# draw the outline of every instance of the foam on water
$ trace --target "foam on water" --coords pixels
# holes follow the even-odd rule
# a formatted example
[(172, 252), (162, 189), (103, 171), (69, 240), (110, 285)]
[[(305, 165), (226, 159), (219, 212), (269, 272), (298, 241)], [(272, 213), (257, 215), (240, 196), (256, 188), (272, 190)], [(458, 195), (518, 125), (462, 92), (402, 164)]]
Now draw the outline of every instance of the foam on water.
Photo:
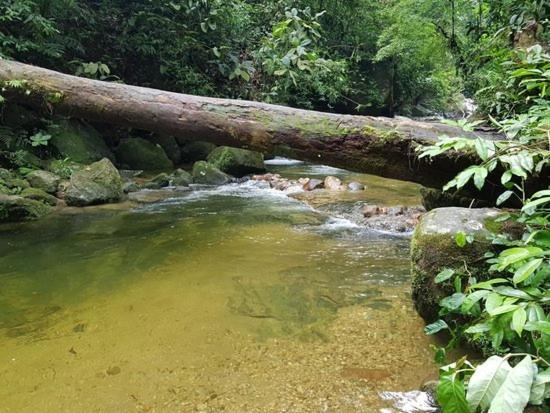
[(302, 161), (288, 158), (280, 157), (275, 157), (274, 159), (266, 160), (265, 163), (267, 165), (297, 165), (305, 163)]

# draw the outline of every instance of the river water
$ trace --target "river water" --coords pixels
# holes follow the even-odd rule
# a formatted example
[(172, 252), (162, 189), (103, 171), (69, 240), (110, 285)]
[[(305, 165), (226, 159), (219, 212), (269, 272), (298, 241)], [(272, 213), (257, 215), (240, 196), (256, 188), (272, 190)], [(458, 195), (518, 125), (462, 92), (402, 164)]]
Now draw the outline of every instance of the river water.
[[(431, 412), (423, 394), (415, 391), (436, 373), (429, 339), (422, 333), (423, 324), (412, 308), (409, 291), (409, 238), (368, 231), (344, 219), (317, 210), (285, 194), (250, 182), (177, 194), (162, 201), (130, 208), (124, 205), (84, 209), (68, 209), (37, 222), (0, 227), (0, 412), (259, 412)], [(419, 203), (417, 186), (325, 167), (276, 160), (269, 168), (288, 177), (334, 175), (368, 184), (368, 190), (357, 194), (343, 193), (334, 202), (366, 201), (387, 205)]]

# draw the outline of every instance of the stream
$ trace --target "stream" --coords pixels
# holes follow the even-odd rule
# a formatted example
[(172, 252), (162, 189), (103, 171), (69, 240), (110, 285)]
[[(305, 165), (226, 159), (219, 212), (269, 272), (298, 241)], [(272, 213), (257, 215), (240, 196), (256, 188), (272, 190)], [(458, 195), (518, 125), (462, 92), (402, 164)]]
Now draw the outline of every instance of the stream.
[(367, 184), (367, 191), (317, 195), (307, 203), (252, 181), (179, 193), (158, 202), (135, 206), (117, 205), (79, 209), (67, 208), (40, 221), (0, 227), (0, 412), (236, 412), (336, 412), (420, 413), (433, 411), (426, 394), (418, 391), (423, 383), (437, 376), (430, 339), (423, 334), (423, 321), (416, 315), (410, 298), (409, 271), (409, 237), (368, 230), (317, 205), (339, 205), (361, 201), (382, 205), (416, 205), (420, 203), (417, 185), (276, 158), (270, 162), (269, 170), (290, 178), (335, 175), (347, 182), (353, 180)]

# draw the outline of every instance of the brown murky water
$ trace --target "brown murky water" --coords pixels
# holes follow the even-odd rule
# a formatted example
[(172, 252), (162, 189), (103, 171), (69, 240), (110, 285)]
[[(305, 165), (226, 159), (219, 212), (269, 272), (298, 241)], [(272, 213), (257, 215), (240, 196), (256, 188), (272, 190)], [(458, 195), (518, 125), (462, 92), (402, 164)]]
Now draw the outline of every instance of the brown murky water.
[[(411, 403), (398, 406), (384, 399), (382, 392), (409, 392), (435, 373), (429, 339), (422, 332), (423, 323), (413, 311), (408, 291), (408, 239), (366, 232), (352, 224), (331, 218), (281, 194), (244, 184), (190, 193), (178, 198), (130, 210), (93, 209), (80, 214), (60, 214), (36, 223), (0, 228), (0, 412), (421, 412)], [(413, 194), (416, 187), (401, 183), (396, 190)], [(388, 200), (397, 195), (390, 188), (397, 183), (387, 181)], [(381, 191), (362, 194), (380, 199)]]

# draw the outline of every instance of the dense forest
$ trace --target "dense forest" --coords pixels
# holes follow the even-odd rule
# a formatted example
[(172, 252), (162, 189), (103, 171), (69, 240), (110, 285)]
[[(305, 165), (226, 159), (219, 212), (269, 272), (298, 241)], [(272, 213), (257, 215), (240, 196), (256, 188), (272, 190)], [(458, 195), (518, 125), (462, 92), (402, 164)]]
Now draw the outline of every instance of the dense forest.
[[(0, 223), (40, 218), (62, 203), (77, 207), (122, 201), (129, 193), (171, 187), (241, 183), (255, 173), (265, 172), (264, 158), (278, 155), (268, 141), (278, 139), (285, 144), (285, 156), (326, 163), (351, 170), (420, 183), (432, 188), (421, 190), (426, 211), (412, 238), (412, 297), (417, 311), (426, 322), (425, 333), (444, 336), (434, 353), (440, 377), (431, 392), (444, 413), (521, 413), (528, 404), (544, 412), (550, 411), (550, 63), (550, 3), (539, 0), (0, 0)], [(122, 93), (128, 85), (203, 97), (252, 101), (233, 108), (237, 101), (180, 101), (173, 95), (160, 103), (185, 107), (171, 122), (182, 122), (179, 128), (156, 127), (163, 119), (140, 120), (138, 92), (124, 106), (84, 109), (86, 121), (59, 115), (65, 90), (41, 96), (31, 78), (11, 76), (9, 60), (56, 71), (35, 73), (65, 86), (64, 74), (78, 76), (66, 81), (74, 94), (80, 83), (93, 91), (94, 85), (77, 78), (91, 79), (121, 86), (96, 93)], [(305, 190), (353, 191), (364, 186), (355, 182), (346, 187), (337, 178), (294, 180), (268, 174), (253, 178), (279, 190), (298, 185)], [(117, 169), (154, 171), (154, 177), (123, 179)], [(223, 137), (176, 135), (188, 126), (202, 132), (217, 131)], [(426, 233), (456, 221), (452, 238)], [(479, 219), (487, 233), (460, 228), (460, 222)], [(474, 356), (455, 359), (456, 347), (473, 349)], [(388, 214), (388, 209), (365, 209), (363, 218)], [(413, 213), (405, 206), (395, 216)], [(430, 222), (440, 210), (442, 222)], [(216, 145), (242, 146), (259, 152)], [(330, 307), (337, 301), (322, 295)], [(116, 117), (127, 120), (110, 127)], [(257, 319), (277, 319), (269, 315), (257, 315)], [(105, 122), (95, 116), (104, 112)]]
[[(545, 1), (431, 1), (377, 1), (371, 0), (333, 1), (240, 1), (194, 0), (177, 2), (159, 1), (60, 1), (7, 0), (0, 7), (0, 54), (4, 57), (83, 76), (192, 94), (258, 100), (300, 107), (351, 113), (425, 115), (461, 109), (461, 94), (476, 99), (482, 110), (494, 114), (507, 111), (518, 102), (504, 90), (507, 66), (501, 63), (517, 60), (513, 47), (547, 43), (548, 35), (543, 28), (546, 23), (548, 6)], [(501, 103), (492, 99), (499, 91)]]

